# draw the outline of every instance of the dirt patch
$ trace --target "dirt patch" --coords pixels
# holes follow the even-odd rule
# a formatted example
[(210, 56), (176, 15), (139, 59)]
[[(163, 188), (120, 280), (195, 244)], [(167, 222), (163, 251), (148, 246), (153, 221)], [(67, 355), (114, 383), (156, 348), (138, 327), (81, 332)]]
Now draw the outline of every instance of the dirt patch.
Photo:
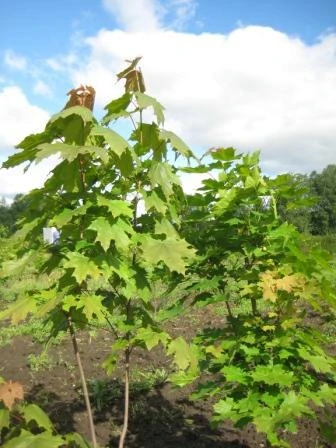
[[(193, 402), (188, 399), (192, 388), (177, 389), (162, 379), (162, 383), (150, 388), (134, 389), (131, 395), (130, 423), (126, 447), (132, 448), (262, 448), (267, 446), (265, 438), (255, 432), (252, 426), (240, 430), (225, 422), (216, 429), (210, 427), (211, 404), (204, 402)], [(27, 400), (39, 404), (50, 416), (58, 431), (62, 433), (76, 431), (89, 438), (87, 419), (76, 365), (70, 340), (66, 338), (58, 345), (50, 346), (47, 361), (41, 366), (32, 363), (32, 359), (42, 351), (41, 345), (34, 344), (31, 337), (17, 337), (12, 340), (11, 344), (0, 348), (1, 369), (0, 375), (8, 380), (12, 379), (23, 384)], [(107, 376), (101, 364), (109, 352), (112, 341), (109, 335), (102, 331), (94, 338), (84, 331), (78, 334), (80, 350), (87, 378), (90, 382), (92, 391), (97, 387), (94, 403), (97, 437), (101, 447), (116, 447), (121, 428), (123, 403), (121, 372), (117, 370), (112, 378)], [(148, 370), (165, 372), (169, 370), (169, 363), (161, 350), (155, 349), (150, 352), (136, 350), (133, 354), (133, 366), (137, 371)], [(311, 422), (301, 422), (298, 434), (291, 437), (293, 448), (329, 448), (332, 446), (322, 442), (316, 425)], [(187, 321), (180, 320), (173, 325), (172, 332), (190, 338), (197, 328), (218, 324), (223, 318), (217, 316), (218, 321), (214, 322), (214, 316), (204, 312), (201, 317), (193, 317)]]

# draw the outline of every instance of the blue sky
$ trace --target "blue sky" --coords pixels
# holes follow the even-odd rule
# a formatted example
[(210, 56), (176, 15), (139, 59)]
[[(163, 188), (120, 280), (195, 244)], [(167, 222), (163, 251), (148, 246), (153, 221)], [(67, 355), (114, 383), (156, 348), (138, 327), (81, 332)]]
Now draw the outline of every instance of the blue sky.
[[(123, 60), (142, 54), (144, 71), (149, 93), (157, 97), (167, 108), (167, 124), (200, 153), (213, 145), (234, 145), (243, 150), (261, 149), (265, 171), (271, 174), (284, 171), (308, 171), (336, 162), (335, 109), (332, 103), (336, 98), (336, 0), (165, 0), (60, 0), (53, 2), (39, 0), (1, 2), (0, 11), (0, 117), (8, 121), (0, 132), (0, 162), (13, 151), (13, 146), (22, 135), (16, 132), (14, 124), (29, 134), (41, 128), (50, 114), (57, 112), (66, 101), (66, 92), (80, 82), (92, 83), (97, 89), (97, 110), (98, 116), (103, 105), (120, 92), (114, 84), (114, 74), (123, 67)], [(27, 190), (35, 183), (18, 172), (10, 174), (0, 170), (0, 196), (14, 194), (18, 188)], [(32, 177), (42, 176), (43, 166), (37, 168)]]

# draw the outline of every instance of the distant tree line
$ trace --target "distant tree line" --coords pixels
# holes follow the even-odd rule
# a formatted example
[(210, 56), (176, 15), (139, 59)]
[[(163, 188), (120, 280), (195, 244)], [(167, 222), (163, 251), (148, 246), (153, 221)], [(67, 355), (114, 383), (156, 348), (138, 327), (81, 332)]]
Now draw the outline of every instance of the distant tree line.
[[(279, 175), (274, 181), (274, 185), (275, 197), (277, 188), (281, 185), (281, 189), (282, 193), (277, 202), (278, 212), (282, 220), (290, 222), (298, 228), (301, 232), (319, 235), (336, 234), (336, 165), (329, 165), (320, 173), (314, 171), (309, 174), (287, 174)], [(17, 220), (22, 216), (26, 207), (26, 198), (23, 194), (15, 195), (14, 201), (9, 205), (4, 199), (0, 199), (0, 237), (6, 237), (13, 233), (16, 229)], [(283, 193), (287, 190), (288, 194)]]
[(27, 203), (26, 197), (22, 194), (17, 194), (10, 206), (5, 199), (0, 199), (0, 237), (6, 237), (12, 234), (16, 229), (17, 222), (23, 214), (25, 210)]
[(314, 235), (319, 235), (336, 234), (336, 165), (329, 165), (320, 173), (314, 171), (309, 174), (288, 174), (279, 176), (279, 179), (288, 186), (288, 197), (281, 197), (278, 204), (278, 210), (282, 219), (295, 225), (301, 232), (310, 233)]

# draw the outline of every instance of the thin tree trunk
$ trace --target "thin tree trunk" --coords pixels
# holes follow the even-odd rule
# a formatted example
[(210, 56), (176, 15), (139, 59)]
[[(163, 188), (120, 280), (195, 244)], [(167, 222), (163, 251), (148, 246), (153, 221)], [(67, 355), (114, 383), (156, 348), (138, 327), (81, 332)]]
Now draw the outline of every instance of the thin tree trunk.
[(119, 448), (124, 448), (124, 446), (126, 435), (128, 430), (129, 410), (129, 394), (130, 372), (130, 351), (129, 347), (127, 347), (125, 353), (125, 390), (124, 388), (125, 393), (124, 400), (124, 416), (123, 427), (121, 435), (119, 441)]
[(225, 301), (226, 306), (228, 313), (228, 315), (232, 318), (233, 316), (230, 304), (228, 301)]
[(89, 426), (93, 448), (98, 448), (96, 437), (91, 405), (84, 372), (78, 347), (76, 335), (75, 328), (72, 321), (70, 316), (68, 316), (68, 324), (74, 351), (79, 371), (80, 375), (83, 393), (89, 421)]
[(251, 300), (251, 304), (253, 316), (254, 315), (255, 317), (258, 313), (257, 302), (255, 298), (253, 297), (249, 300)]

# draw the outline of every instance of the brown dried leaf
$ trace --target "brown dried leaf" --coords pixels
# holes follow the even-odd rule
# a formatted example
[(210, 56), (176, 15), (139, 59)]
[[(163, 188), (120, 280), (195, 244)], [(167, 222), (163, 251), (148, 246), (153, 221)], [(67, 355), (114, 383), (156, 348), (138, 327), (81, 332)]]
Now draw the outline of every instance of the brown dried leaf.
[(126, 77), (127, 76), (129, 72), (133, 71), (138, 63), (142, 58), (143, 57), (137, 57), (133, 60), (126, 60), (126, 62), (130, 64), (128, 67), (119, 73), (117, 75), (118, 80), (119, 80)]
[(140, 70), (132, 70), (126, 75), (125, 76), (126, 81), (125, 86), (125, 91), (128, 92), (139, 92), (144, 93), (145, 91), (145, 86), (143, 76)]
[(24, 398), (24, 394), (23, 387), (20, 383), (16, 382), (14, 382), (10, 380), (10, 381), (4, 383), (0, 385), (0, 400), (2, 400), (7, 408), (11, 409), (16, 399), (21, 400)]
[(82, 85), (76, 89), (73, 89), (66, 94), (70, 97), (64, 108), (65, 109), (75, 106), (84, 106), (92, 111), (94, 106), (95, 96), (95, 89), (90, 86), (84, 86)]

